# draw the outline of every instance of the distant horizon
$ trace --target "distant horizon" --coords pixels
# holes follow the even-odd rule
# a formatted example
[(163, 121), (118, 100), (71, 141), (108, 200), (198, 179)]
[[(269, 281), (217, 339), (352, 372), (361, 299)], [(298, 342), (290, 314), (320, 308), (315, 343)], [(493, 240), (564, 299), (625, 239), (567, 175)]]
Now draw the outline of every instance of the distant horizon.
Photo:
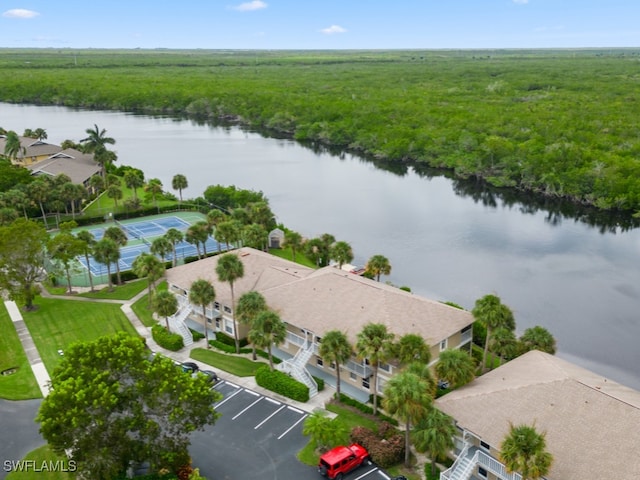
[(310, 1), (278, 0), (184, 0), (179, 3), (113, 0), (108, 3), (89, 4), (75, 0), (52, 2), (48, 0), (3, 0), (0, 10), (0, 46), (7, 48), (141, 49), (268, 50), (448, 50), (640, 48), (640, 3), (627, 0), (465, 0), (446, 2), (431, 0), (369, 0), (365, 2), (337, 0)]

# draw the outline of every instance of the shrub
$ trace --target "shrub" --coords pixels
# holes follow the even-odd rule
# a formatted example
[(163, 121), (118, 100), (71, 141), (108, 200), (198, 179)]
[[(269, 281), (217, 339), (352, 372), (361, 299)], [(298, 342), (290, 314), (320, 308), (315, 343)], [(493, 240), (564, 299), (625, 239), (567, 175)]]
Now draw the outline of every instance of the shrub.
[[(216, 340), (231, 346), (235, 347), (235, 338), (223, 332), (216, 332)], [(239, 339), (239, 344), (240, 348), (246, 347), (248, 344), (248, 339), (244, 338)]]
[(154, 340), (159, 345), (167, 350), (176, 351), (180, 350), (184, 345), (182, 336), (167, 331), (163, 326), (157, 324), (152, 327), (152, 336)]
[(435, 469), (436, 473), (432, 475), (432, 463), (430, 462), (426, 462), (424, 467), (425, 475), (427, 480), (439, 480), (440, 478), (440, 470), (436, 465)]
[(231, 346), (221, 342), (218, 340), (210, 340), (209, 343), (213, 347), (226, 353), (235, 353), (235, 346)]
[[(268, 360), (269, 356), (267, 352), (259, 349), (256, 349), (256, 355), (260, 357)], [(278, 364), (282, 362), (283, 361), (279, 358), (274, 356), (272, 356), (272, 360), (274, 364)]]
[[(132, 272), (134, 271), (128, 270), (126, 271), (122, 271), (120, 274), (121, 281), (124, 283), (125, 282), (135, 280), (139, 278)], [(117, 272), (111, 274), (112, 283), (117, 285)]]
[(204, 334), (192, 329), (189, 329), (192, 335), (194, 341), (196, 341), (205, 338), (205, 336)]
[(255, 376), (256, 383), (262, 387), (297, 401), (306, 402), (309, 400), (309, 390), (307, 386), (290, 377), (282, 372), (276, 370), (272, 371), (268, 366), (265, 365), (257, 369)]
[(404, 457), (405, 448), (404, 439), (402, 434), (394, 434), (386, 439), (378, 435), (371, 430), (365, 427), (354, 427), (351, 432), (350, 439), (353, 442), (358, 443), (367, 449), (372, 461), (382, 468), (387, 468), (401, 462)]
[(325, 386), (325, 381), (321, 378), (313, 376), (313, 379), (316, 381), (317, 387), (318, 392), (323, 391)]

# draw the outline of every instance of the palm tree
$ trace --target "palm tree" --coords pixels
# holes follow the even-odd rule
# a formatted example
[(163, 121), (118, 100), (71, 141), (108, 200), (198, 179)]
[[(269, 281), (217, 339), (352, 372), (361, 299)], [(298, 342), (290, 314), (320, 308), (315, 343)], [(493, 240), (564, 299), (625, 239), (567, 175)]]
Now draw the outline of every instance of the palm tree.
[(292, 231), (286, 231), (284, 238), (284, 245), (289, 247), (292, 252), (292, 259), (295, 263), (296, 259), (296, 253), (302, 249), (303, 245), (303, 241), (302, 237), (298, 232)]
[[(127, 236), (121, 228), (117, 226), (113, 226), (107, 228), (104, 233), (104, 237), (113, 240), (119, 248), (123, 247), (127, 244), (128, 240)], [(120, 271), (119, 262), (116, 262), (117, 280), (118, 285), (122, 284)], [(120, 255), (119, 253), (118, 257), (119, 259)]]
[(47, 250), (52, 258), (60, 261), (64, 267), (65, 273), (67, 279), (68, 291), (69, 294), (73, 293), (71, 281), (70, 267), (73, 259), (82, 252), (82, 241), (78, 239), (68, 231), (64, 231), (50, 238), (47, 244)]
[(36, 138), (39, 140), (46, 140), (48, 137), (46, 130), (42, 128), (38, 128), (32, 133), (34, 134), (34, 138)]
[(500, 327), (492, 332), (490, 342), (489, 348), (491, 352), (498, 355), (500, 366), (502, 363), (503, 359), (509, 360), (516, 355), (518, 348), (518, 342), (513, 331), (504, 327)]
[(310, 436), (317, 450), (325, 451), (335, 445), (345, 443), (348, 439), (348, 432), (346, 424), (335, 420), (328, 417), (326, 411), (318, 409), (308, 416), (303, 425), (303, 435)]
[(138, 199), (137, 193), (137, 189), (144, 186), (144, 174), (140, 170), (128, 169), (124, 174), (124, 182), (127, 187), (132, 189), (134, 194), (134, 198)]
[(98, 206), (100, 209), (100, 201), (101, 193), (105, 187), (105, 182), (103, 177), (98, 175), (93, 175), (89, 181), (89, 185), (96, 194), (98, 202)]
[(278, 345), (285, 341), (286, 335), (286, 326), (277, 313), (269, 310), (263, 310), (256, 316), (253, 327), (249, 336), (256, 345), (263, 348), (267, 348), (270, 368), (273, 370), (272, 350), (272, 345)]
[(436, 463), (438, 459), (444, 457), (453, 449), (455, 444), (454, 439), (457, 434), (457, 430), (453, 419), (434, 407), (431, 407), (426, 416), (416, 424), (412, 436), (417, 452), (427, 452), (431, 461), (431, 478), (436, 478)]
[(17, 161), (18, 157), (26, 153), (26, 148), (21, 145), (20, 139), (16, 132), (12, 131), (7, 131), (5, 141), (4, 155), (13, 161)]
[(224, 282), (229, 282), (231, 294), (231, 306), (236, 353), (239, 353), (239, 343), (238, 330), (235, 317), (234, 281), (244, 276), (244, 266), (238, 256), (232, 253), (228, 253), (221, 256), (216, 267), (216, 271), (219, 281)]
[(196, 246), (197, 251), (197, 255), (199, 259), (201, 258), (200, 243), (197, 226), (193, 225), (190, 225), (187, 230), (184, 236), (185, 241), (190, 244)]
[(356, 350), (359, 358), (367, 359), (372, 369), (373, 385), (372, 384), (373, 395), (373, 413), (377, 415), (377, 396), (378, 398), (377, 383), (378, 371), (379, 365), (389, 357), (394, 334), (389, 332), (386, 325), (377, 323), (368, 323), (357, 335)]
[(188, 188), (188, 182), (186, 176), (182, 174), (176, 174), (172, 179), (172, 188), (179, 191), (180, 202), (182, 202), (183, 198), (182, 197), (182, 190)]
[(115, 160), (116, 158), (114, 153), (107, 150), (106, 145), (113, 145), (116, 143), (115, 139), (106, 136), (106, 129), (100, 130), (98, 126), (94, 123), (94, 128), (85, 129), (85, 133), (89, 136), (79, 141), (83, 146), (84, 153), (90, 153), (94, 154), (94, 159), (100, 164), (102, 171), (102, 175), (106, 184), (106, 172), (108, 164)]
[[(266, 301), (263, 295), (255, 290), (250, 291), (245, 293), (240, 296), (236, 310), (236, 317), (239, 322), (245, 325), (248, 325), (251, 330), (259, 313), (267, 309)], [(253, 350), (253, 360), (257, 360), (256, 353), (256, 346), (252, 344)]]
[(503, 327), (513, 330), (515, 329), (515, 322), (512, 311), (505, 305), (503, 304), (498, 296), (492, 294), (488, 294), (476, 301), (472, 313), (476, 321), (483, 323), (487, 330), (482, 363), (483, 372), (487, 370), (486, 363), (489, 343), (492, 331), (498, 328)]
[(118, 185), (113, 184), (108, 187), (106, 191), (107, 197), (108, 197), (114, 200), (115, 209), (117, 210), (118, 206), (118, 200), (122, 199), (123, 198), (123, 194), (122, 190), (119, 185)]
[(146, 277), (148, 284), (148, 295), (150, 299), (155, 282), (161, 278), (165, 270), (164, 263), (158, 260), (154, 255), (144, 252), (143, 252), (132, 262), (132, 271), (140, 278)]
[(162, 194), (163, 190), (163, 186), (161, 181), (156, 178), (151, 178), (148, 182), (144, 189), (151, 197), (156, 207), (158, 206), (157, 201), (157, 197)]
[(428, 410), (431, 406), (432, 402), (432, 398), (428, 393), (428, 385), (422, 378), (410, 371), (405, 370), (392, 377), (387, 383), (384, 390), (384, 394), (383, 405), (386, 411), (392, 415), (397, 415), (405, 422), (405, 466), (410, 467), (410, 437), (411, 425), (426, 417)]
[(524, 424), (516, 426), (510, 423), (510, 430), (500, 446), (500, 457), (508, 472), (518, 472), (522, 476), (522, 480), (536, 480), (548, 474), (553, 461), (552, 454), (546, 451), (546, 433), (538, 433), (534, 427)]
[(198, 279), (192, 283), (189, 292), (189, 301), (202, 307), (203, 324), (207, 349), (210, 348), (208, 334), (208, 329), (206, 311), (206, 307), (212, 303), (215, 299), (215, 291), (213, 286), (209, 281), (202, 279)]
[(526, 329), (520, 339), (521, 349), (523, 353), (532, 350), (537, 350), (548, 353), (552, 355), (556, 353), (556, 342), (554, 337), (548, 330), (541, 326), (536, 326)]
[(322, 338), (319, 349), (319, 355), (326, 361), (335, 364), (336, 376), (336, 399), (340, 402), (340, 365), (345, 363), (352, 357), (352, 347), (348, 340), (346, 334), (338, 330), (329, 330)]
[(50, 198), (52, 190), (52, 183), (49, 176), (37, 176), (35, 180), (28, 184), (27, 191), (29, 196), (39, 205), (46, 228), (48, 227), (44, 205)]
[(168, 290), (161, 290), (163, 291), (158, 291), (153, 295), (152, 304), (154, 312), (159, 316), (164, 317), (167, 331), (170, 331), (168, 317), (174, 315), (178, 309), (178, 302), (176, 296)]
[(152, 241), (150, 249), (151, 253), (158, 256), (159, 260), (163, 263), (165, 262), (165, 258), (172, 250), (172, 243), (164, 236), (156, 238)]
[(268, 233), (262, 225), (256, 223), (252, 223), (244, 227), (242, 231), (244, 240), (243, 244), (247, 246), (261, 250), (265, 250), (265, 246), (267, 243)]
[(343, 241), (339, 241), (331, 246), (330, 251), (330, 257), (337, 262), (340, 270), (345, 263), (350, 263), (354, 257), (352, 248), (347, 242)]
[(184, 237), (183, 233), (179, 230), (175, 228), (171, 228), (165, 233), (164, 237), (170, 242), (172, 253), (172, 266), (175, 267), (177, 262), (176, 245), (182, 241), (183, 241)]
[(117, 244), (111, 239), (104, 236), (101, 240), (97, 241), (93, 247), (93, 255), (95, 260), (107, 267), (108, 283), (109, 291), (113, 291), (113, 283), (111, 277), (111, 263), (115, 263), (117, 264), (120, 258), (120, 250)]
[(473, 360), (469, 354), (464, 351), (457, 349), (449, 349), (440, 353), (438, 361), (435, 367), (436, 373), (440, 379), (448, 381), (452, 388), (457, 388), (471, 381), (475, 376), (475, 366)]
[(209, 239), (211, 232), (211, 228), (206, 221), (199, 221), (193, 225), (196, 237), (198, 241), (202, 244), (204, 257), (206, 258), (207, 255), (206, 244)]
[(375, 277), (377, 281), (380, 281), (380, 276), (383, 274), (388, 276), (391, 272), (391, 267), (390, 263), (388, 259), (382, 255), (374, 255), (368, 260), (366, 267), (366, 272), (371, 275)]
[(81, 253), (84, 254), (87, 267), (88, 274), (90, 285), (90, 289), (92, 293), (95, 289), (94, 288), (93, 279), (90, 266), (90, 255), (92, 252), (93, 246), (96, 241), (94, 236), (89, 230), (83, 230), (78, 232), (76, 236), (82, 243)]
[(395, 347), (395, 355), (400, 363), (403, 365), (408, 365), (414, 362), (417, 362), (423, 364), (429, 364), (431, 356), (430, 347), (420, 335), (410, 333), (401, 337)]
[(226, 220), (219, 223), (216, 228), (214, 234), (216, 241), (221, 242), (226, 244), (227, 250), (236, 242), (239, 240), (241, 226), (238, 220)]

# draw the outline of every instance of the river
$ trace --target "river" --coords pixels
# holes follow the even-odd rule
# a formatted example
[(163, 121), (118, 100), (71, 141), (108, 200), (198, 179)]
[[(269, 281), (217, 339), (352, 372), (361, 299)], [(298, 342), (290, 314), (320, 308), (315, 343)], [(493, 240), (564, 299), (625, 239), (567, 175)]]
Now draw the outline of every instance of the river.
[(549, 213), (528, 204), (508, 201), (483, 191), (465, 194), (459, 184), (443, 176), (418, 174), (412, 168), (399, 174), (383, 170), (356, 156), (315, 151), (292, 141), (269, 138), (234, 127), (215, 127), (188, 121), (100, 111), (79, 111), (58, 107), (20, 106), (0, 103), (0, 126), (21, 133), (26, 128), (45, 128), (50, 143), (84, 139), (86, 129), (96, 124), (116, 140), (117, 162), (143, 169), (147, 178), (158, 177), (170, 192), (172, 175), (183, 173), (190, 182), (185, 197), (201, 196), (207, 185), (220, 184), (264, 191), (279, 222), (309, 238), (326, 232), (352, 244), (358, 265), (376, 253), (389, 257), (393, 272), (382, 280), (410, 287), (414, 293), (438, 300), (455, 302), (470, 310), (478, 298), (489, 293), (497, 294), (515, 312), (518, 334), (535, 324), (548, 328), (558, 341), (559, 356), (624, 384), (640, 390), (640, 315), (640, 230), (605, 229), (591, 226), (579, 219)]

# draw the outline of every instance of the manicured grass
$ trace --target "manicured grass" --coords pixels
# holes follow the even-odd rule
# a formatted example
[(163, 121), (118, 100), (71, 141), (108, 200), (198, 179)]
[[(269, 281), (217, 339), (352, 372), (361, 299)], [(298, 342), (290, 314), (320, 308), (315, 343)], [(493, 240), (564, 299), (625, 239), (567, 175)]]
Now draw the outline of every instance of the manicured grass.
[[(94, 201), (84, 209), (83, 214), (90, 217), (104, 215), (106, 212), (119, 213), (127, 212), (124, 203), (127, 199), (134, 197), (133, 190), (125, 186), (121, 177), (121, 188), (123, 195), (122, 199), (119, 199), (117, 209), (114, 200), (110, 198), (103, 192), (98, 199)], [(156, 205), (151, 198), (148, 198), (143, 188), (137, 188), (137, 194), (143, 208), (151, 207)], [(161, 194), (157, 198), (157, 207), (161, 208), (170, 205), (178, 205), (177, 201), (173, 199), (165, 199)], [(171, 187), (166, 185), (162, 187), (166, 190)]]
[(39, 388), (19, 339), (7, 310), (3, 302), (0, 302), (0, 331), (3, 332), (0, 336), (0, 372), (9, 369), (18, 367), (16, 373), (9, 375), (0, 375), (0, 397), (10, 400), (20, 400), (38, 398), (42, 396)]
[[(284, 248), (276, 249), (269, 249), (269, 253), (275, 256), (288, 260), (293, 261), (293, 255), (291, 250), (288, 246)], [(317, 268), (317, 265), (305, 256), (300, 252), (296, 252), (296, 257), (295, 262), (308, 267), (313, 268)]]
[(146, 279), (141, 279), (128, 282), (122, 285), (115, 286), (113, 291), (109, 292), (108, 286), (96, 292), (86, 292), (78, 295), (87, 298), (102, 299), (128, 300), (147, 288), (147, 283)]
[(252, 360), (242, 357), (238, 357), (231, 354), (227, 354), (200, 348), (196, 348), (191, 351), (191, 358), (205, 363), (219, 369), (240, 377), (254, 376), (256, 369), (265, 364), (262, 362), (253, 362)]
[(124, 331), (137, 336), (136, 331), (117, 304), (70, 300), (43, 298), (38, 298), (36, 302), (38, 309), (32, 312), (24, 312), (23, 316), (42, 359), (50, 374), (61, 359), (58, 350), (65, 350), (72, 342), (92, 340), (102, 336)]
[(50, 465), (58, 470), (71, 470), (68, 460), (64, 456), (60, 456), (53, 452), (48, 445), (44, 445), (28, 453), (22, 460), (32, 460), (36, 464), (29, 464), (30, 468), (25, 468), (25, 471), (15, 471), (8, 474), (6, 480), (68, 480), (77, 478), (75, 473), (59, 471), (48, 471), (42, 468), (43, 462), (48, 466)]
[[(132, 304), (132, 309), (137, 316), (143, 324), (147, 327), (151, 327), (158, 322), (153, 318), (153, 311), (149, 307), (149, 299), (148, 295), (145, 295)], [(164, 281), (157, 285), (156, 290), (160, 291), (168, 288), (166, 281)]]

